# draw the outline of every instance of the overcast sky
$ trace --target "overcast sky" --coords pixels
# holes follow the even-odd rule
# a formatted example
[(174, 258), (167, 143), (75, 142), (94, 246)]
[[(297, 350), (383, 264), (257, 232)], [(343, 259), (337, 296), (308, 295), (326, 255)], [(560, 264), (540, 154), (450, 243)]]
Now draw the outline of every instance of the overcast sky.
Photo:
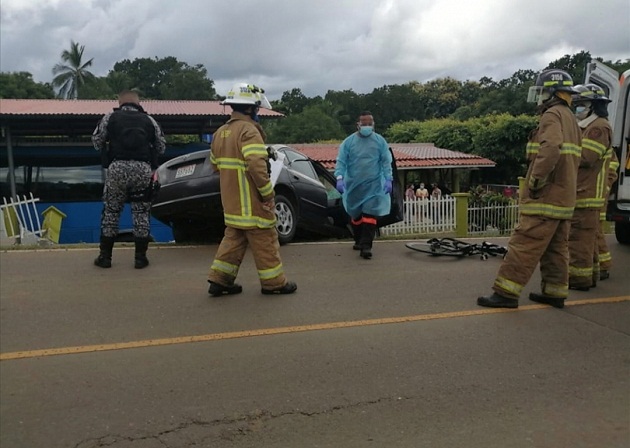
[(239, 81), (257, 84), (265, 89), (270, 99), (279, 99), (284, 91), (299, 87), (306, 96), (324, 95), (329, 90), (351, 89), (359, 93), (367, 93), (378, 87), (449, 76), (459, 80), (478, 80), (485, 75), (500, 81), (520, 69), (540, 70), (553, 60), (583, 51), (608, 60), (630, 59), (630, 0), (408, 0), (31, 0), (0, 0), (0, 72), (28, 71), (38, 83), (52, 81), (51, 68), (60, 61), (61, 51), (69, 48), (71, 39), (85, 46), (85, 58), (95, 58), (91, 71), (98, 76), (105, 76), (118, 60), (173, 56), (189, 65), (204, 64), (219, 94), (224, 95), (232, 84)]

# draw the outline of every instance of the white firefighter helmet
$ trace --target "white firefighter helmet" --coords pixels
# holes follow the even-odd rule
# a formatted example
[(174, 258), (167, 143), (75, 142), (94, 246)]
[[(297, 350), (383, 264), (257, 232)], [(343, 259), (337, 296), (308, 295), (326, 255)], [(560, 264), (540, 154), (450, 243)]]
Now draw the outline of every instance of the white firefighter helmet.
[(229, 105), (233, 104), (252, 105), (268, 109), (272, 109), (271, 105), (264, 94), (264, 90), (252, 84), (242, 83), (236, 83), (228, 92), (225, 99), (221, 104)]

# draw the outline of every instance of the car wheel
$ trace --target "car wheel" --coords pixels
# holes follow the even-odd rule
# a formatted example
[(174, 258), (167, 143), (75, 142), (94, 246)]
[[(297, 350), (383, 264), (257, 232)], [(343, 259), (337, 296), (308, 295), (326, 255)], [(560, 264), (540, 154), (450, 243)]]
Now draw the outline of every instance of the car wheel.
[(276, 227), (278, 234), (279, 244), (286, 244), (290, 242), (294, 239), (297, 229), (297, 218), (295, 208), (289, 199), (282, 195), (276, 195), (275, 198)]

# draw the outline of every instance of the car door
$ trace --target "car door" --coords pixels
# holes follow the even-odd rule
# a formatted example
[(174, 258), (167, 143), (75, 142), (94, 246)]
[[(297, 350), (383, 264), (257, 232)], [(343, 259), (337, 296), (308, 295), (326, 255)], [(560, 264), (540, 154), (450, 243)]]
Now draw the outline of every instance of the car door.
[(304, 225), (310, 227), (314, 226), (318, 227), (325, 226), (327, 222), (327, 196), (325, 188), (319, 180), (310, 159), (302, 154), (289, 148), (282, 148), (286, 158), (285, 163), (288, 177), (295, 192), (298, 202), (298, 207), (300, 219)]
[(326, 191), (327, 199), (327, 208), (328, 224), (332, 227), (330, 231), (341, 236), (348, 232), (349, 218), (343, 206), (342, 195), (336, 190), (336, 180), (333, 175), (329, 172), (319, 162), (312, 162), (315, 171), (318, 177), (319, 181), (323, 184)]

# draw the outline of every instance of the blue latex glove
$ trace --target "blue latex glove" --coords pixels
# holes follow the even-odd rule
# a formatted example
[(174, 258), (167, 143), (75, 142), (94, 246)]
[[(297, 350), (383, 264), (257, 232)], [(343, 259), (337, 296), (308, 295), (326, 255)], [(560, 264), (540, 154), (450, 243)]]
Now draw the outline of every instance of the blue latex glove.
[(384, 186), (385, 190), (385, 193), (389, 194), (392, 192), (393, 188), (393, 182), (391, 179), (387, 179)]
[(343, 180), (344, 179), (337, 179), (336, 186), (337, 191), (340, 193), (344, 193), (345, 191), (345, 184)]

